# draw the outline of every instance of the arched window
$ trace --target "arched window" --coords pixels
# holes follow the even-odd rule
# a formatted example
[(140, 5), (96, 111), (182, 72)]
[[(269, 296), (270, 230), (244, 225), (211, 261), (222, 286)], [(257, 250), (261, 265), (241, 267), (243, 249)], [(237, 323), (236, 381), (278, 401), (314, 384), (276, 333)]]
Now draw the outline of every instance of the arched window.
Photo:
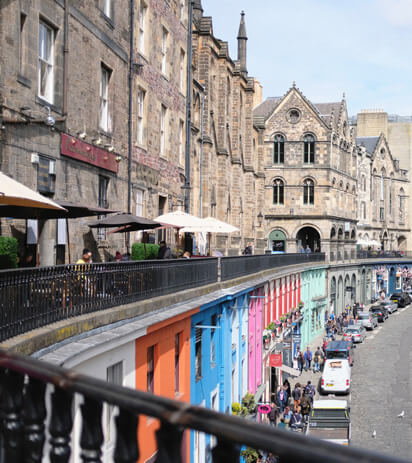
[(273, 204), (277, 204), (280, 205), (284, 204), (284, 182), (280, 179), (275, 179), (273, 185)]
[(305, 179), (303, 183), (303, 204), (314, 204), (314, 184), (313, 180), (309, 179)]
[(304, 163), (314, 163), (315, 153), (315, 139), (313, 135), (309, 134), (306, 134), (304, 138)]
[(361, 217), (364, 221), (366, 218), (366, 206), (365, 202), (362, 202), (361, 205)]
[(362, 190), (365, 191), (366, 191), (366, 176), (364, 175), (362, 175)]
[(385, 195), (384, 178), (384, 172), (382, 169), (380, 180), (380, 200), (384, 201), (383, 200), (385, 199)]
[(278, 134), (274, 138), (274, 143), (273, 160), (274, 164), (283, 164), (284, 162), (284, 144), (285, 146), (284, 138), (283, 136)]

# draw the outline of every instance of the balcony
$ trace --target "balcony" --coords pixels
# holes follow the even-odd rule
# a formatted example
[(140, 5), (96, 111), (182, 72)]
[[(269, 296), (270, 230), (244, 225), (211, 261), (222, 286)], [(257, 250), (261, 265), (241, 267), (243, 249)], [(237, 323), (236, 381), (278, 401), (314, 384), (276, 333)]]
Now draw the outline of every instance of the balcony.
[[(112, 461), (120, 463), (135, 463), (139, 457), (139, 448), (136, 436), (140, 417), (148, 416), (160, 421), (160, 427), (156, 434), (157, 447), (156, 462), (183, 462), (181, 451), (184, 431), (197, 431), (215, 436), (217, 444), (211, 451), (213, 463), (239, 462), (241, 447), (246, 446), (272, 453), (280, 458), (281, 462), (317, 463), (322, 462), (347, 463), (364, 462), (385, 463), (407, 463), (404, 460), (350, 447), (342, 446), (271, 427), (265, 424), (258, 424), (242, 418), (219, 413), (209, 409), (112, 384), (76, 373), (32, 358), (20, 356), (0, 350), (2, 390), (1, 412), (3, 419), (0, 454), (4, 462), (42, 461), (47, 447), (50, 462), (68, 462), (75, 446), (79, 444), (81, 460), (98, 463), (102, 461), (102, 447), (104, 443), (102, 412), (104, 403), (114, 406), (117, 411), (115, 422), (115, 442)], [(82, 425), (78, 443), (74, 441), (76, 433), (72, 433), (73, 418), (76, 411), (73, 398), (76, 393), (83, 399), (80, 408)]]

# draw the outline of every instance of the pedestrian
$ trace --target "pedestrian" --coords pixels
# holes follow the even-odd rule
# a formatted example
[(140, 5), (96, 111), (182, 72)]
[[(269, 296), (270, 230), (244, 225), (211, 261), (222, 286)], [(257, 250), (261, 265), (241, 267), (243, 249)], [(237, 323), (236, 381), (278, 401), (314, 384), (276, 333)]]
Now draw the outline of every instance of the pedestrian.
[(82, 257), (75, 263), (78, 264), (85, 264), (90, 263), (92, 257), (92, 253), (91, 252), (88, 248), (84, 248), (82, 253)]
[(298, 346), (297, 345), (293, 361), (293, 368), (295, 369), (299, 369), (298, 360), (300, 353), (300, 347)]
[(290, 420), (289, 426), (291, 427), (295, 425), (301, 425), (302, 423), (302, 416), (300, 412), (300, 407), (298, 407), (294, 409)]
[(278, 428), (282, 429), (286, 429), (286, 425), (284, 419), (285, 418), (281, 418), (279, 423), (277, 425)]
[(299, 382), (297, 383), (296, 383), (294, 388), (292, 392), (292, 397), (294, 401), (294, 410), (295, 408), (296, 410), (300, 403), (300, 401), (302, 394), (301, 388), (301, 384)]
[(313, 404), (313, 400), (316, 393), (315, 387), (312, 385), (310, 380), (309, 380), (306, 385), (304, 391), (304, 395), (308, 397), (311, 403), (312, 404)]
[(287, 394), (283, 386), (280, 386), (280, 388), (277, 394), (277, 402), (279, 407), (280, 413), (283, 413), (285, 408), (287, 404)]
[(279, 415), (279, 409), (273, 401), (271, 404), (271, 409), (268, 415), (269, 423), (272, 426), (276, 426)]
[(123, 257), (120, 251), (116, 251), (115, 256), (115, 261), (118, 262), (122, 261)]
[(301, 413), (305, 421), (310, 413), (311, 408), (311, 404), (310, 400), (306, 394), (304, 393), (301, 400), (300, 405), (301, 409)]
[(290, 420), (292, 416), (292, 412), (289, 406), (287, 405), (285, 408), (283, 415), (283, 417), (284, 421), (288, 428), (290, 421)]
[(250, 242), (248, 242), (246, 247), (245, 248), (243, 252), (243, 255), (252, 255), (253, 251), (252, 247), (252, 243)]
[(299, 351), (298, 356), (298, 369), (299, 367), (300, 374), (302, 374), (305, 361), (304, 355), (302, 351)]
[(291, 396), (291, 386), (288, 380), (289, 379), (285, 379), (283, 383), (284, 389), (286, 391), (287, 395), (288, 402)]
[(305, 253), (305, 249), (302, 245), (300, 248), (300, 253)]
[(322, 352), (319, 346), (318, 345), (316, 352), (315, 350), (314, 359), (314, 370), (313, 368), (314, 373), (318, 372), (320, 371), (320, 367), (322, 360)]
[(312, 252), (312, 251), (309, 245), (306, 245), (305, 252), (306, 253), (308, 254)]
[(170, 259), (172, 258), (172, 254), (170, 248), (167, 246), (165, 241), (163, 239), (159, 244), (158, 257), (156, 258), (161, 259)]
[(305, 369), (306, 371), (310, 370), (311, 366), (312, 358), (312, 353), (309, 347), (309, 345), (306, 350), (304, 355), (305, 361)]
[(183, 255), (183, 258), (190, 259), (191, 257), (191, 253), (189, 251), (185, 251)]

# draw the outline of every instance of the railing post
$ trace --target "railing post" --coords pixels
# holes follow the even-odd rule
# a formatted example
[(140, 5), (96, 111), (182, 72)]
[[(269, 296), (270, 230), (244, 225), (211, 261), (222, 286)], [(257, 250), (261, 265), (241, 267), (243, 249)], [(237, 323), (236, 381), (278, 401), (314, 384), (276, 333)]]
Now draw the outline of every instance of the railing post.
[(160, 428), (156, 432), (156, 437), (158, 449), (157, 455), (155, 463), (181, 463), (181, 445), (183, 433), (183, 430), (179, 427), (163, 421)]
[(101, 463), (101, 456), (102, 454), (101, 447), (103, 443), (103, 435), (101, 419), (102, 419), (102, 403), (89, 398), (85, 396), (85, 403), (81, 406), (82, 416), (82, 429), (80, 446), (81, 444), (81, 458), (84, 463)]
[(50, 441), (51, 447), (49, 455), (51, 463), (68, 463), (71, 454), (70, 437), (73, 424), (72, 411), (72, 394), (56, 387), (51, 398), (51, 417), (49, 426), (49, 430), (51, 437)]
[(138, 417), (135, 412), (120, 408), (119, 414), (116, 418), (116, 444), (114, 454), (114, 463), (135, 463), (139, 458), (139, 452), (137, 438)]

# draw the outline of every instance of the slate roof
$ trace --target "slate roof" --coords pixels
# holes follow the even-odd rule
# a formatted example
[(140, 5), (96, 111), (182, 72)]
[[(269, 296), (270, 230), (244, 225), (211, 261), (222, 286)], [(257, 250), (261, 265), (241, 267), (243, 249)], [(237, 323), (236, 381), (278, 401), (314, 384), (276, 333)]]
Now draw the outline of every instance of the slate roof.
[(370, 137), (357, 137), (356, 139), (357, 145), (362, 146), (364, 146), (367, 152), (371, 154), (374, 154), (376, 147), (380, 137), (372, 136), (368, 136)]
[(336, 118), (339, 114), (341, 103), (342, 102), (332, 102), (330, 103), (313, 103), (313, 106), (318, 110), (320, 115), (325, 122), (330, 128), (331, 121), (331, 117), (332, 111), (334, 114)]
[(265, 121), (272, 113), (275, 108), (281, 99), (281, 97), (269, 97), (255, 108), (253, 112), (254, 117), (263, 117)]

